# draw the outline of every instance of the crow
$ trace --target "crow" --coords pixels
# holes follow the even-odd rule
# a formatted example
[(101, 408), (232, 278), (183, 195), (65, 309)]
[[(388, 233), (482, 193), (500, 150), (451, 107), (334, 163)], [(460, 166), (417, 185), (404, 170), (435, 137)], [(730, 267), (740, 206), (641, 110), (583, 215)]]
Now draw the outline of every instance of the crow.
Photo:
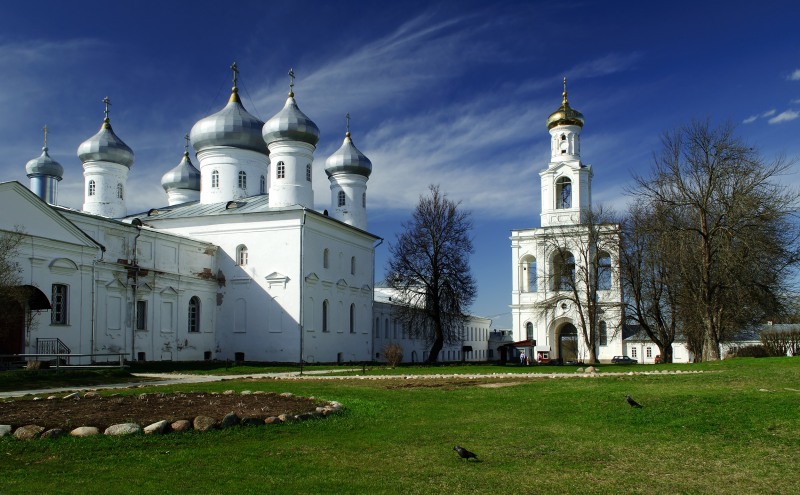
[(635, 401), (636, 400), (632, 399), (630, 395), (626, 395), (626, 400), (631, 407), (636, 408), (642, 408), (643, 406)]
[(477, 461), (478, 461), (477, 456), (476, 454), (465, 449), (459, 446), (455, 446), (454, 445), (453, 450), (457, 452), (460, 457), (466, 461), (467, 461), (471, 458), (473, 458)]

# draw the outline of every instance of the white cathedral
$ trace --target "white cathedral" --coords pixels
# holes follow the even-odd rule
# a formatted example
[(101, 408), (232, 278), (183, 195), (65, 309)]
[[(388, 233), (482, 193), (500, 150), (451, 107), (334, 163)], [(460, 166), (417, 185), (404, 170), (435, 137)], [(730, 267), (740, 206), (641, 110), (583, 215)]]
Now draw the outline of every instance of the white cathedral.
[[(26, 236), (17, 256), (25, 285), (51, 303), (51, 313), (23, 321), (4, 336), (2, 352), (36, 352), (68, 350), (72, 355), (123, 352), (133, 360), (196, 360), (213, 358), (285, 362), (369, 360), (372, 354), (371, 330), (374, 275), (374, 246), (380, 237), (367, 232), (367, 183), (373, 164), (355, 147), (348, 131), (340, 148), (324, 162), (331, 193), (330, 214), (313, 209), (312, 166), (320, 129), (298, 108), (292, 89), (283, 108), (265, 123), (248, 113), (239, 99), (234, 65), (234, 83), (229, 100), (223, 109), (195, 123), (189, 135), (200, 169), (194, 167), (187, 148), (180, 163), (160, 180), (168, 198), (168, 205), (132, 215), (126, 209), (127, 179), (135, 154), (112, 129), (106, 102), (106, 115), (99, 132), (77, 147), (85, 182), (83, 209), (79, 211), (57, 205), (57, 187), (65, 170), (49, 156), (46, 142), (41, 156), (27, 163), (30, 191), (16, 182), (0, 183), (0, 208), (15, 215), (2, 215), (0, 230), (11, 231), (21, 226)], [(37, 309), (32, 296), (28, 309)]]
[[(597, 360), (610, 361), (614, 356), (623, 354), (622, 326), (623, 322), (622, 294), (619, 279), (619, 233), (615, 225), (588, 225), (587, 215), (592, 209), (591, 192), (592, 167), (581, 160), (580, 147), (580, 134), (584, 124), (584, 116), (568, 104), (565, 78), (562, 105), (546, 119), (551, 145), (551, 157), (547, 168), (541, 171), (541, 228), (513, 230), (511, 234), (512, 260), (512, 322), (515, 347), (524, 352), (529, 359), (544, 363), (551, 360), (585, 362), (590, 354), (582, 329), (595, 334)], [(596, 296), (597, 310), (596, 326), (590, 331), (588, 300)], [(596, 235), (590, 236), (590, 229), (595, 229)], [(593, 269), (589, 263), (597, 263)]]

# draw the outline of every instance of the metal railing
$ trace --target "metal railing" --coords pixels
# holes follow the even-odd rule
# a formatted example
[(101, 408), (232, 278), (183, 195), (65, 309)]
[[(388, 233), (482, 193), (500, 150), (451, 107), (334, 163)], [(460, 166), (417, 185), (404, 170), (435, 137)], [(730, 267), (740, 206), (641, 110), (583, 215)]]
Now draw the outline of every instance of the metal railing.
[(36, 338), (36, 352), (42, 354), (71, 354), (71, 349), (58, 338)]

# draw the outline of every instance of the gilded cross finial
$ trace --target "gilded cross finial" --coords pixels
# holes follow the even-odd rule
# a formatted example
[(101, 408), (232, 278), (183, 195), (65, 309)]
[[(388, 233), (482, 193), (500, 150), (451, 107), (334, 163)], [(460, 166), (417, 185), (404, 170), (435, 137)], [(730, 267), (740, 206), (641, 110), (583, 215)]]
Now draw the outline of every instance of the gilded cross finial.
[(290, 90), (289, 95), (292, 96), (294, 95), (293, 90), (295, 75), (292, 67), (289, 71), (288, 73), (290, 80)]
[(48, 126), (45, 124), (43, 128), (44, 138), (44, 144), (43, 148), (46, 149), (47, 149), (47, 142)]
[(105, 111), (104, 109), (105, 119), (104, 117), (105, 122), (109, 122), (109, 107), (111, 104), (110, 100), (106, 95), (102, 101), (105, 105)]
[(185, 154), (189, 155), (188, 154), (188, 152), (190, 137), (188, 133), (184, 136), (185, 142)]
[(346, 115), (346, 136), (350, 137), (350, 117), (351, 119), (349, 112)]
[(233, 73), (233, 87), (237, 89), (237, 85), (239, 70), (236, 62), (232, 62), (234, 63), (230, 67)]
[(566, 105), (567, 103), (567, 86), (566, 88), (567, 81), (566, 76), (564, 76), (563, 81), (563, 95), (562, 93), (563, 98), (562, 105)]

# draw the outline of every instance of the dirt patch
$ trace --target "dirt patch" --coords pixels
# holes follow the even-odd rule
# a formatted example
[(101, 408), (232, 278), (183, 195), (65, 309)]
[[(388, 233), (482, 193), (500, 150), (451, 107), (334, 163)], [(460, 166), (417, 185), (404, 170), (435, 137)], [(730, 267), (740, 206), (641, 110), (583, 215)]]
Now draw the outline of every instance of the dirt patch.
[(437, 388), (445, 390), (453, 390), (459, 388), (474, 386), (481, 384), (482, 382), (478, 380), (431, 379), (405, 379), (401, 382), (396, 382), (394, 381), (386, 386), (387, 389), (427, 388)]
[(522, 384), (522, 382), (515, 382), (504, 382), (486, 383), (482, 383), (477, 385), (478, 387), (487, 388), (498, 388), (505, 387), (514, 386)]
[(27, 399), (7, 400), (0, 402), (0, 423), (16, 427), (33, 424), (48, 428), (71, 429), (82, 426), (94, 426), (102, 431), (110, 425), (131, 422), (139, 424), (143, 427), (162, 420), (176, 421), (182, 419), (191, 420), (198, 416), (207, 416), (220, 420), (228, 413), (235, 412), (240, 418), (255, 417), (263, 419), (284, 414), (292, 415), (315, 411), (315, 407), (326, 404), (316, 399), (275, 393), (233, 394), (205, 393), (152, 393), (136, 395), (122, 395), (83, 397), (70, 399), (57, 398), (37, 400)]

